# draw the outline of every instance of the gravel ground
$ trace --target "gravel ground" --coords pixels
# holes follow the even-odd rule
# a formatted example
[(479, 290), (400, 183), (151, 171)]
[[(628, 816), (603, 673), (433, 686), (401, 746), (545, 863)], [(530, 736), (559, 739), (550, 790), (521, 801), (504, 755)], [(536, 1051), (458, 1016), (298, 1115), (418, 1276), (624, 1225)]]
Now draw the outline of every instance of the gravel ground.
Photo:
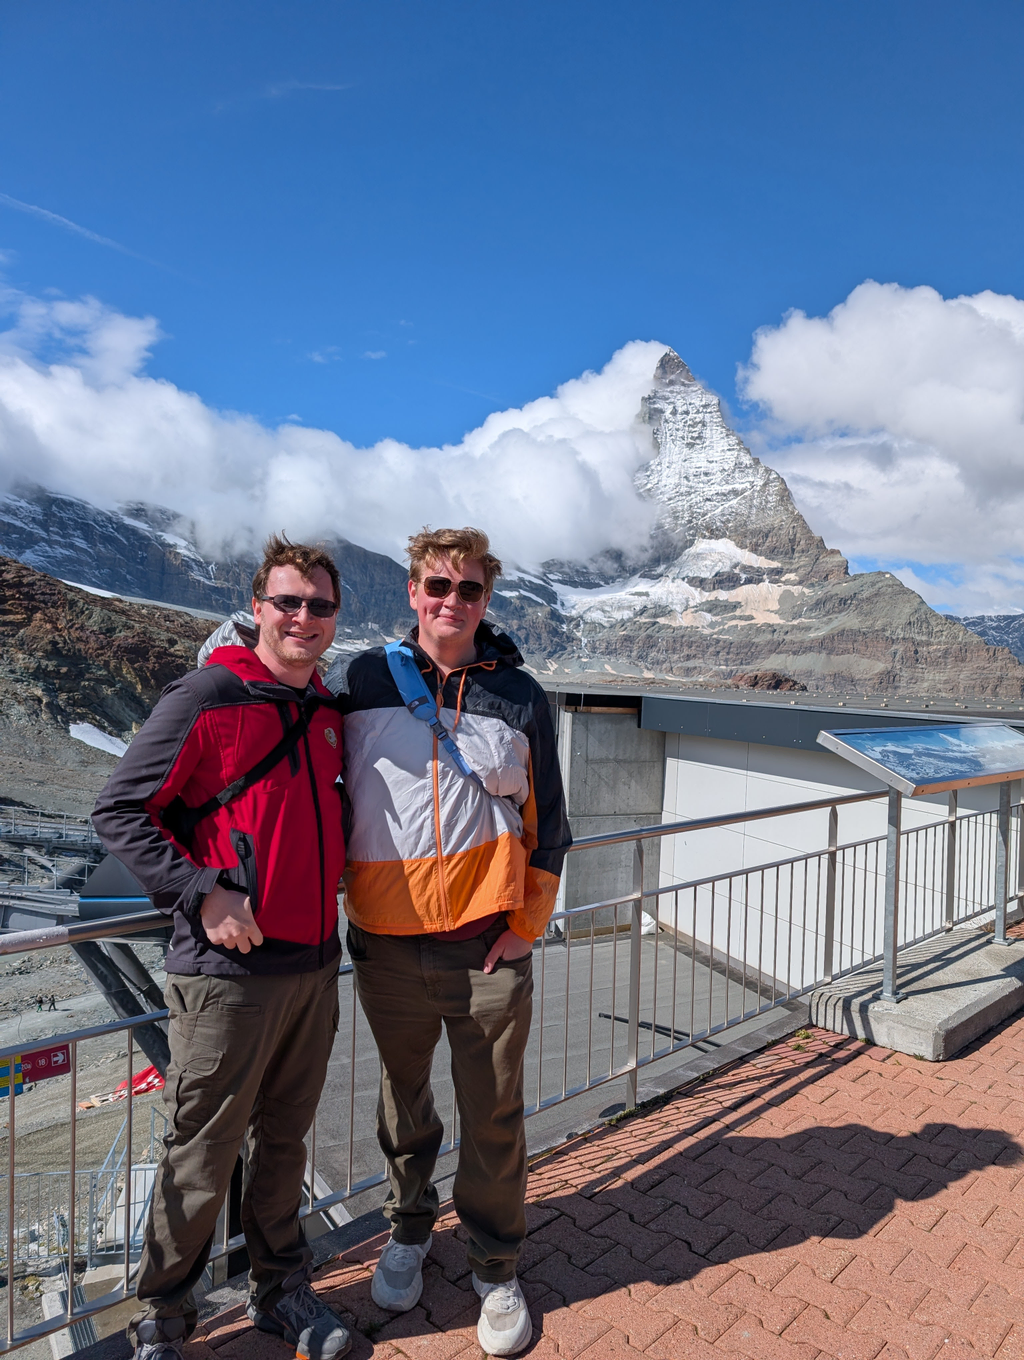
[[(116, 1020), (116, 1016), (68, 947), (11, 957), (0, 964), (0, 1049), (23, 1043), (25, 1048), (42, 1046), (50, 1037)], [(68, 1163), (71, 1083), (69, 1075), (38, 1083), (17, 1098), (17, 1171), (59, 1169)], [(76, 1102), (112, 1091), (127, 1076), (127, 1034), (121, 1031), (79, 1043)], [(101, 1166), (123, 1114), (123, 1103), (77, 1112), (78, 1164), (82, 1169)], [(162, 982), (163, 946), (140, 943), (135, 950), (159, 986)], [(148, 1145), (150, 1095), (136, 1099), (136, 1132)], [(37, 1010), (35, 997), (55, 995), (58, 1011)], [(148, 1060), (136, 1044), (132, 1060), (135, 1073), (148, 1066)], [(1, 1110), (0, 1145), (6, 1161), (7, 1109)]]

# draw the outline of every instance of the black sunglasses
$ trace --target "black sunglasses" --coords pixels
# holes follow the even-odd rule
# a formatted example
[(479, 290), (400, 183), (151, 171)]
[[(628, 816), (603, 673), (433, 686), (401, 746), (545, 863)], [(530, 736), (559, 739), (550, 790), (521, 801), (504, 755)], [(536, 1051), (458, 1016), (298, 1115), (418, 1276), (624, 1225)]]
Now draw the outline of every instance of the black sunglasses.
[(312, 599), (284, 594), (271, 596), (265, 595), (258, 597), (261, 601), (271, 603), (275, 609), (284, 614), (297, 614), (305, 604), (310, 615), (317, 618), (328, 618), (337, 613), (339, 606), (333, 601), (318, 597)]
[[(422, 584), (425, 594), (433, 598), (444, 599), (451, 593), (453, 586), (452, 579), (440, 576), (429, 576), (424, 578)], [(468, 580), (464, 580), (459, 582), (456, 588), (459, 598), (466, 603), (475, 603), (480, 601), (484, 594), (484, 585), (478, 582)]]

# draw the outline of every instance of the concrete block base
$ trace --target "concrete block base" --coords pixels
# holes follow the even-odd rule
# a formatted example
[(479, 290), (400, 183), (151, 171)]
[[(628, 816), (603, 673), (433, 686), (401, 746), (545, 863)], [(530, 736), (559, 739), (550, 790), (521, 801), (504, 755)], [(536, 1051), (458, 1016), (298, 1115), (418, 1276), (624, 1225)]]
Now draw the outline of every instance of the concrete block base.
[(1024, 941), (1013, 941), (1006, 946), (993, 944), (991, 931), (953, 930), (899, 953), (896, 985), (904, 998), (894, 1004), (881, 1001), (882, 964), (870, 965), (813, 992), (809, 1004), (809, 1022), (828, 1030), (870, 1040), (876, 1044), (931, 1061), (948, 1060), (981, 1035), (1024, 1007)]

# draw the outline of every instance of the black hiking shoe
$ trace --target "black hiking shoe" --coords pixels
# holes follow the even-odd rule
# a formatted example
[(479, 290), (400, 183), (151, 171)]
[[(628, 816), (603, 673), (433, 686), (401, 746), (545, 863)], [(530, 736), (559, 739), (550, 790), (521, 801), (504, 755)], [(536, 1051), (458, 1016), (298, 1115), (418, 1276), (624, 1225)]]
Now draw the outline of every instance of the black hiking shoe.
[(318, 1297), (310, 1285), (306, 1271), (289, 1276), (282, 1287), (284, 1292), (272, 1307), (261, 1309), (250, 1299), (246, 1309), (248, 1317), (258, 1329), (282, 1336), (295, 1350), (297, 1360), (333, 1360), (346, 1354), (351, 1346), (351, 1336), (340, 1320)]
[(186, 1341), (186, 1326), (184, 1317), (171, 1317), (158, 1319), (146, 1319), (136, 1325), (134, 1360), (182, 1360), (183, 1354), (182, 1348)]

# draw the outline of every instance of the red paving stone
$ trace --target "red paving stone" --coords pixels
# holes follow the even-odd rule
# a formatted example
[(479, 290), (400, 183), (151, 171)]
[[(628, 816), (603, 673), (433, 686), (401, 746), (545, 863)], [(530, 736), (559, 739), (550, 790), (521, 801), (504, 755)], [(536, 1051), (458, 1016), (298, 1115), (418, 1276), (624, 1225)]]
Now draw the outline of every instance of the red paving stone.
[[(609, 1360), (638, 1355), (660, 1360), (1024, 1360), (1024, 1016), (996, 1030), (953, 1061), (936, 1066), (821, 1030), (780, 1043), (621, 1123), (575, 1139), (532, 1163), (528, 1196), (529, 1233), (520, 1273), (534, 1320), (534, 1360)], [(420, 1306), (402, 1318), (383, 1314), (371, 1303), (368, 1286), (384, 1237), (345, 1253), (319, 1271), (315, 1286), (355, 1331), (352, 1360), (482, 1360), (475, 1336), (477, 1305), (465, 1261), (465, 1236), (450, 1212), (436, 1227)], [(253, 1332), (238, 1309), (207, 1322), (186, 1350), (187, 1360), (289, 1360), (284, 1342)]]

